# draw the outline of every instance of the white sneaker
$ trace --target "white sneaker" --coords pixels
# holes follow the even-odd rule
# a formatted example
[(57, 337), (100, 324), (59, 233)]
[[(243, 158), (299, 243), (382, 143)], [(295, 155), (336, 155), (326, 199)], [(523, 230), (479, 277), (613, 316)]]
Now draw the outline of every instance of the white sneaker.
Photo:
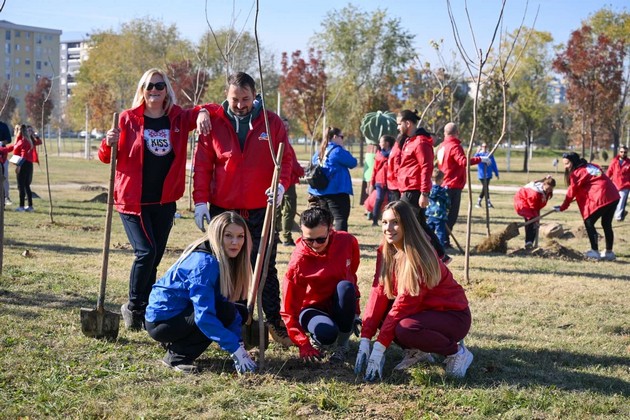
[(614, 252), (612, 251), (602, 251), (601, 255), (600, 256), (601, 259), (607, 261), (614, 261), (616, 258), (616, 256)]
[(462, 344), (460, 344), (458, 352), (452, 355), (446, 357), (445, 362), (444, 360), (446, 375), (456, 378), (463, 378), (465, 375), (468, 368), (471, 364), (473, 360), (473, 354)]
[(601, 258), (599, 252), (595, 250), (592, 249), (584, 253), (585, 258), (589, 259), (598, 260)]
[(34, 212), (34, 207), (30, 206), (26, 206), (25, 208), (24, 206), (24, 211), (27, 212)]
[(422, 351), (417, 349), (404, 349), (404, 356), (402, 360), (399, 364), (394, 367), (394, 370), (405, 370), (420, 362), (433, 363), (436, 361), (431, 354)]

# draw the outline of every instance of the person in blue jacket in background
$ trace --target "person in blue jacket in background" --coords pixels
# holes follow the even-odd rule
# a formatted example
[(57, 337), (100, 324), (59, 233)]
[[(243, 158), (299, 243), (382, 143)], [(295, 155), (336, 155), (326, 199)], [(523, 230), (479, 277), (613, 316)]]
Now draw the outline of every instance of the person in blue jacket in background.
[(230, 354), (238, 374), (255, 371), (256, 365), (245, 349), (241, 337), (241, 326), (248, 315), (246, 306), (235, 302), (247, 299), (252, 275), (250, 255), (252, 241), (245, 220), (236, 213), (228, 211), (213, 218), (208, 227), (207, 234), (187, 247), (174, 265), (153, 285), (145, 315), (146, 331), (168, 351), (161, 362), (173, 370), (185, 373), (198, 373), (199, 369), (193, 362), (202, 354), (213, 341)]
[(327, 133), (326, 139), (322, 141), (319, 149), (314, 155), (312, 159), (313, 164), (319, 163), (319, 156), (323, 156), (321, 164), (329, 178), (329, 184), (325, 189), (319, 190), (312, 187), (308, 187), (308, 192), (315, 200), (311, 199), (308, 201), (316, 201), (322, 207), (329, 209), (334, 218), (334, 227), (336, 231), (348, 231), (348, 220), (350, 212), (350, 195), (353, 195), (353, 191), (350, 170), (357, 166), (357, 159), (347, 150), (343, 146), (344, 140), (344, 136), (341, 129), (333, 127), (329, 127)]
[(481, 203), (483, 198), (486, 197), (487, 207), (494, 208), (490, 200), (489, 191), (489, 185), (494, 173), (499, 180), (499, 174), (496, 162), (494, 156), (490, 154), (487, 148), (487, 144), (483, 142), (474, 157), (489, 157), (489, 163), (480, 162), (477, 167), (478, 171), (478, 179), (482, 185), (482, 189), (478, 198), (477, 204), (474, 206), (477, 208), (481, 208)]

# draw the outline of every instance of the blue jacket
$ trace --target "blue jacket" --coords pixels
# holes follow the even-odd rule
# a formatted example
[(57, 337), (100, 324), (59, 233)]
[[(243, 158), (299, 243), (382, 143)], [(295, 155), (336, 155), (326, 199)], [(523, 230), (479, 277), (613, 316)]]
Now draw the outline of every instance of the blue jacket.
[(490, 164), (486, 164), (481, 162), (477, 165), (478, 173), (478, 179), (492, 179), (494, 173), (498, 178), (499, 174), (496, 162), (494, 156), (489, 154), (489, 152), (477, 152), (473, 157), (482, 157), (489, 156), (490, 160)]
[[(328, 155), (324, 160), (322, 165), (325, 169), (330, 181), (326, 189), (320, 190), (315, 189), (309, 186), (308, 193), (312, 195), (317, 196), (344, 193), (353, 195), (352, 183), (349, 169), (357, 167), (357, 159), (348, 151), (339, 145), (330, 142), (325, 150)], [(317, 163), (319, 158), (317, 151), (312, 158), (313, 164)]]
[(208, 338), (214, 341), (223, 349), (233, 354), (239, 348), (241, 336), (241, 318), (237, 311), (235, 319), (227, 329), (216, 316), (215, 302), (228, 300), (220, 293), (219, 272), (218, 260), (208, 252), (195, 250), (184, 259), (180, 259), (153, 285), (145, 315), (145, 319), (150, 322), (156, 322), (169, 319), (179, 314), (192, 303), (194, 310), (195, 323)]
[(447, 193), (447, 188), (439, 185), (433, 184), (429, 196), (429, 204), (425, 213), (426, 217), (441, 220), (448, 220), (448, 213), (450, 206), (450, 199)]

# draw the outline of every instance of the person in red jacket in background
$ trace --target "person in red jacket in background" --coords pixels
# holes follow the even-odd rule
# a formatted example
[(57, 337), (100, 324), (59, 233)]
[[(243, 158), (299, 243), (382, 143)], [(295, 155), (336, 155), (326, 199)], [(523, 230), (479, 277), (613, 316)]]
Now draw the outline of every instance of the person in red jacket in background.
[(9, 170), (8, 153), (13, 150), (13, 145), (10, 145), (12, 138), (11, 131), (5, 122), (0, 121), (0, 162), (2, 165), (0, 168), (3, 172), (3, 185), (4, 197), (0, 197), (0, 200), (4, 198), (3, 202), (5, 206), (13, 204), (10, 199)]
[(401, 200), (409, 204), (413, 210), (422, 228), (429, 238), (439, 257), (447, 264), (452, 260), (446, 253), (442, 244), (432, 229), (427, 225), (425, 211), (429, 204), (429, 195), (432, 187), (433, 165), (434, 156), (432, 136), (423, 127), (417, 127), (419, 119), (417, 111), (403, 110), (397, 115), (397, 123), (400, 134), (406, 138), (401, 148), (401, 156), (397, 174)]
[(30, 186), (32, 182), (33, 172), (33, 163), (39, 163), (36, 147), (42, 143), (40, 138), (34, 134), (32, 127), (25, 125), (21, 125), (16, 140), (13, 150), (13, 155), (18, 156), (22, 158), (20, 164), (16, 165), (16, 172), (19, 195), (19, 206), (15, 210), (19, 212), (33, 212), (34, 210), (32, 199), (32, 192)]
[(620, 145), (617, 159), (613, 159), (606, 173), (618, 189), (620, 194), (620, 200), (617, 206), (615, 214), (615, 219), (618, 221), (623, 221), (628, 212), (625, 209), (630, 189), (630, 158), (628, 158), (628, 149), (625, 145)]
[[(545, 207), (553, 195), (553, 190), (556, 185), (556, 180), (549, 175), (543, 179), (528, 183), (517, 191), (514, 197), (514, 207), (518, 215), (522, 216), (526, 222), (540, 215), (540, 210)], [(539, 223), (531, 223), (525, 227), (525, 249), (531, 249), (538, 233)]]
[(401, 150), (402, 145), (407, 138), (400, 133), (391, 149), (387, 162), (386, 179), (386, 184), (388, 192), (388, 202), (395, 201), (400, 199), (400, 193), (398, 179), (398, 170), (400, 162)]
[[(597, 260), (601, 259), (613, 261), (616, 257), (613, 251), (614, 237), (612, 222), (619, 199), (619, 194), (616, 187), (599, 166), (589, 163), (574, 152), (562, 154), (565, 171), (565, 183), (569, 186), (564, 201), (560, 206), (553, 207), (557, 211), (565, 211), (574, 199), (576, 201), (580, 210), (591, 246), (590, 250), (585, 253), (586, 258)], [(606, 250), (599, 254), (598, 249), (598, 235), (594, 224), (600, 219), (604, 233)]]
[[(275, 168), (269, 145), (268, 138), (272, 140), (275, 155), (281, 143), (288, 144), (287, 132), (281, 118), (271, 111), (266, 111), (270, 133), (267, 132), (261, 97), (256, 92), (254, 79), (246, 73), (240, 72), (229, 76), (226, 90), (227, 98), (221, 105), (209, 104), (204, 106), (210, 113), (212, 128), (208, 135), (201, 136), (194, 156), (193, 195), (195, 206), (195, 221), (198, 228), (203, 231), (205, 222), (209, 222), (211, 217), (230, 210), (240, 214), (246, 221), (253, 240), (251, 259), (254, 267), (262, 234), (266, 210)], [(266, 280), (263, 287), (262, 303), (267, 325), (274, 341), (286, 347), (292, 345), (280, 316), (280, 288), (276, 266), (277, 245), (279, 241), (278, 233), (274, 230), (274, 240), (271, 246)], [(293, 162), (292, 153), (284, 151), (282, 158), (277, 203), (282, 203), (284, 193), (290, 185)]]
[(388, 193), (387, 182), (387, 177), (388, 159), (395, 142), (395, 137), (388, 135), (383, 135), (379, 140), (379, 145), (380, 149), (376, 153), (374, 166), (371, 179), (366, 191), (369, 197), (375, 189), (376, 193), (376, 196), (371, 214), (372, 216), (372, 226), (378, 226), (380, 222), (380, 215), (381, 209)]
[[(292, 238), (292, 231), (294, 224), (294, 220), (297, 213), (297, 196), (296, 185), (299, 184), (299, 179), (304, 176), (305, 172), (303, 168), (298, 161), (294, 150), (291, 144), (287, 141), (284, 153), (290, 153), (292, 156), (292, 169), (291, 173), (290, 184), (284, 195), (279, 214), (278, 215), (276, 228), (280, 233), (283, 246), (295, 246), (295, 242)], [(289, 122), (287, 118), (282, 118), (287, 134), (289, 130)]]
[(291, 339), (298, 346), (300, 358), (311, 361), (323, 358), (321, 346), (336, 344), (336, 348), (330, 357), (331, 362), (344, 362), (349, 349), (349, 339), (355, 324), (360, 322), (360, 295), (357, 283), (357, 272), (360, 261), (360, 253), (357, 239), (348, 232), (333, 230), (333, 216), (327, 209), (316, 206), (302, 212), (300, 223), (302, 234), (291, 257), (283, 282), (283, 305), (281, 313)]
[[(437, 159), (438, 167), (444, 174), (443, 184), (447, 189), (451, 205), (448, 216), (447, 224), (448, 228), (452, 231), (458, 217), (460, 208), (462, 190), (466, 184), (467, 176), (467, 158), (463, 148), (461, 142), (458, 138), (459, 133), (457, 125), (452, 122), (448, 122), (444, 128), (444, 140), (437, 150)], [(481, 162), (488, 164), (490, 161), (490, 157), (471, 157), (470, 164), (475, 165)], [(444, 245), (447, 249), (451, 247), (450, 243)]]
[[(419, 362), (434, 362), (433, 353), (444, 355), (447, 375), (460, 378), (464, 376), (473, 359), (472, 353), (464, 346), (463, 341), (471, 326), (471, 314), (464, 290), (455, 280), (446, 266), (436, 255), (408, 204), (399, 200), (387, 205), (382, 217), (383, 237), (377, 253), (377, 261), (373, 284), (365, 310), (359, 348), (355, 365), (355, 373), (359, 375), (367, 363), (365, 379), (371, 381), (382, 377), (386, 350), (394, 340), (404, 349), (404, 359), (393, 369), (404, 370)], [(371, 340), (378, 330), (378, 336), (370, 352)]]
[(136, 332), (144, 327), (145, 312), (152, 286), (156, 282), (157, 268), (163, 256), (173, 222), (177, 200), (182, 197), (185, 189), (185, 179), (188, 133), (197, 126), (207, 131), (209, 125), (208, 112), (201, 112), (199, 107), (185, 110), (177, 105), (175, 94), (164, 71), (154, 68), (145, 72), (138, 82), (131, 109), (122, 112), (116, 126), (108, 131), (99, 148), (98, 157), (104, 163), (110, 163), (113, 146), (117, 151), (117, 158), (114, 189), (114, 202), (135, 256), (130, 273), (128, 301), (121, 306), (121, 312), (126, 328)]

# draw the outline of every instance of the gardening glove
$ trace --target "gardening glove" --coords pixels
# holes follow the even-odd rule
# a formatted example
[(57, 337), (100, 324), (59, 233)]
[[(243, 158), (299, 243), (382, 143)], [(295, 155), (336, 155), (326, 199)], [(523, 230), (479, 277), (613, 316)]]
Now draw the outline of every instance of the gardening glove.
[(359, 315), (355, 315), (355, 318), (353, 324), (352, 331), (355, 335), (356, 337), (360, 337), (361, 328), (362, 326), (362, 321)]
[(300, 358), (306, 361), (310, 362), (314, 362), (317, 360), (321, 360), (322, 356), (321, 352), (316, 349), (308, 342), (300, 346), (299, 347), (299, 352)]
[(359, 375), (363, 369), (364, 365), (368, 363), (367, 362), (369, 356), (370, 350), (370, 339), (366, 338), (361, 338), (360, 341), (354, 371), (356, 375)]
[[(282, 184), (278, 184), (277, 190), (276, 207), (278, 207), (281, 205), (285, 190), (283, 185)], [(265, 191), (265, 193), (268, 197), (268, 201), (267, 199), (268, 204), (272, 204), (273, 202), (273, 192), (271, 187)]]
[(233, 358), (235, 368), (239, 375), (242, 374), (255, 371), (257, 367), (255, 363), (251, 358), (249, 354), (245, 349), (243, 343), (241, 343), (237, 351), (231, 354), (232, 360)]
[(204, 227), (204, 218), (207, 224), (210, 222), (211, 218), (208, 207), (206, 203), (199, 203), (195, 205), (195, 222), (197, 226), (202, 232), (206, 231)]
[(374, 345), (371, 354), (369, 358), (365, 376), (365, 380), (370, 381), (375, 381), (377, 378), (382, 379), (382, 372), (385, 360), (385, 356), (384, 354), (386, 347), (377, 341)]
[(554, 211), (559, 212), (561, 211), (561, 206), (554, 206), (553, 209)]

